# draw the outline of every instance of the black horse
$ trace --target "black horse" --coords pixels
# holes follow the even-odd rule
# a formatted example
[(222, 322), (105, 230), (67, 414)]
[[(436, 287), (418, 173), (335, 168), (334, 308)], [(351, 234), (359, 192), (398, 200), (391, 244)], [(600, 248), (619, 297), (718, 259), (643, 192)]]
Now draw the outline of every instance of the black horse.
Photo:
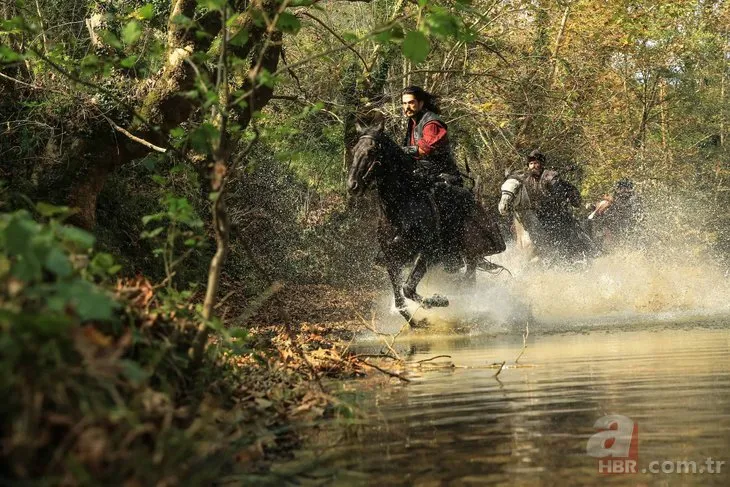
[[(373, 127), (358, 127), (359, 139), (353, 149), (353, 162), (349, 172), (348, 189), (352, 195), (361, 195), (374, 183), (378, 190), (380, 214), (377, 237), (384, 256), (387, 269), (393, 288), (396, 306), (405, 319), (411, 322), (412, 316), (406, 309), (406, 298), (415, 301), (425, 308), (448, 306), (449, 302), (445, 296), (435, 294), (429, 297), (423, 297), (417, 293), (416, 288), (430, 266), (439, 263), (441, 258), (441, 238), (437, 211), (426, 184), (414, 176), (415, 161), (404, 153), (399, 146), (383, 133), (383, 123)], [(484, 260), (479, 245), (470, 244), (469, 240), (476, 237), (467, 222), (463, 258), (466, 268), (463, 278), (467, 281), (474, 282), (476, 269)], [(400, 280), (403, 269), (412, 263), (412, 268), (404, 283)], [(497, 230), (498, 248), (494, 253), (504, 250), (504, 243)]]

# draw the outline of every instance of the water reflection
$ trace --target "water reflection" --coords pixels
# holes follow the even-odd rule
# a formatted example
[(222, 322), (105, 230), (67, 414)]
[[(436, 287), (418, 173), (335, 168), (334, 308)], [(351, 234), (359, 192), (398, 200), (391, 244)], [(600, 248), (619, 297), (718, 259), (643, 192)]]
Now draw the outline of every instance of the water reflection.
[[(321, 464), (332, 469), (323, 481), (336, 485), (473, 485), (496, 484), (525, 485), (591, 485), (599, 483), (638, 485), (727, 485), (730, 472), (730, 335), (723, 323), (708, 327), (685, 330), (627, 331), (613, 333), (591, 330), (584, 333), (530, 336), (528, 349), (519, 362), (531, 367), (503, 369), (497, 380), (486, 364), (504, 361), (512, 363), (522, 347), (522, 339), (514, 336), (441, 338), (421, 337), (410, 345), (413, 361), (440, 354), (450, 354), (454, 364), (470, 368), (412, 372), (410, 385), (385, 388), (373, 394), (362, 406), (368, 411), (367, 423), (358, 437), (336, 447), (321, 458)], [(611, 413), (627, 416), (639, 423), (639, 469), (648, 467), (650, 461), (719, 459), (728, 462), (721, 474), (674, 474), (598, 475), (596, 460), (586, 455), (586, 444), (597, 418)]]

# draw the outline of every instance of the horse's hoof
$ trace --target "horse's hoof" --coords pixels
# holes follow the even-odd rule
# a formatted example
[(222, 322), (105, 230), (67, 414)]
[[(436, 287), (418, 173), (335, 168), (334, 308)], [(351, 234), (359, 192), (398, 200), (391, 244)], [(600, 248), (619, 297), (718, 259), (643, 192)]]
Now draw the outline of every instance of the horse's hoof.
[(447, 297), (441, 295), (435, 294), (428, 298), (423, 299), (421, 305), (426, 309), (434, 307), (445, 307), (449, 306), (449, 301)]

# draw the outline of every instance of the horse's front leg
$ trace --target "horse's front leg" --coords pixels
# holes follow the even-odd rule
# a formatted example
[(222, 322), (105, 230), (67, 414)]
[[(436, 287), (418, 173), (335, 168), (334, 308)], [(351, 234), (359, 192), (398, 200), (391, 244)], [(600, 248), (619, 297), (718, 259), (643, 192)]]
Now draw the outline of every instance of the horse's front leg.
[(447, 297), (441, 295), (435, 294), (428, 298), (424, 298), (417, 293), (416, 289), (419, 283), (427, 271), (429, 262), (422, 254), (419, 254), (411, 271), (403, 287), (403, 292), (406, 298), (410, 299), (417, 302), (426, 309), (433, 307), (445, 307), (449, 305), (449, 301)]
[(388, 262), (387, 269), (392, 286), (394, 295), (395, 304), (396, 308), (400, 311), (406, 308), (405, 298), (403, 294), (400, 276), (401, 276), (401, 267), (393, 264), (392, 262)]
[(462, 277), (462, 282), (468, 286), (475, 286), (476, 282), (477, 259), (469, 255), (466, 259), (466, 269), (464, 274)]
[(396, 265), (389, 263), (387, 267), (393, 290), (395, 301), (395, 305), (398, 311), (412, 327), (425, 326), (425, 323), (414, 322), (412, 314), (408, 311), (405, 300), (401, 283), (401, 266)]

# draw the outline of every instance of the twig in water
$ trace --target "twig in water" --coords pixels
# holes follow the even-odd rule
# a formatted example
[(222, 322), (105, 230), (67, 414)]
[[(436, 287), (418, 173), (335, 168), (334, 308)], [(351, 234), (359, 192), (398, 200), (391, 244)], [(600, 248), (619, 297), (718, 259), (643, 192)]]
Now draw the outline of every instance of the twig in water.
[(451, 356), (449, 355), (438, 355), (430, 358), (417, 361), (416, 363), (420, 364), (426, 362), (427, 362), (440, 358), (451, 358)]
[(529, 318), (526, 322), (526, 328), (524, 333), (523, 334), (523, 347), (521, 351), (515, 360), (516, 365), (523, 354), (527, 346), (527, 345), (526, 341), (529, 336)]
[(503, 369), (505, 364), (504, 360), (500, 365), (499, 369), (497, 371), (494, 375), (493, 377), (497, 378)]
[[(375, 321), (375, 312), (372, 316), (371, 323), (368, 323), (358, 312), (357, 314), (358, 318), (361, 320), (366, 329), (371, 331), (381, 338), (383, 342), (391, 353), (396, 357), (398, 361), (403, 362), (404, 361), (392, 346), (395, 341), (402, 331), (407, 324), (400, 328), (397, 334), (393, 335), (384, 333), (377, 330), (374, 323)], [(391, 337), (391, 341), (392, 342), (388, 343), (387, 337)]]
[(400, 374), (390, 371), (387, 370), (377, 366), (369, 362), (363, 360), (363, 361), (360, 362), (368, 366), (373, 368), (389, 376), (397, 378), (405, 382), (411, 382), (411, 380), (407, 378)]
[(399, 359), (389, 354), (384, 354), (380, 353), (382, 354), (358, 354), (353, 356), (353, 358), (358, 359), (358, 360), (362, 358), (371, 358), (388, 359), (392, 360), (399, 361)]

